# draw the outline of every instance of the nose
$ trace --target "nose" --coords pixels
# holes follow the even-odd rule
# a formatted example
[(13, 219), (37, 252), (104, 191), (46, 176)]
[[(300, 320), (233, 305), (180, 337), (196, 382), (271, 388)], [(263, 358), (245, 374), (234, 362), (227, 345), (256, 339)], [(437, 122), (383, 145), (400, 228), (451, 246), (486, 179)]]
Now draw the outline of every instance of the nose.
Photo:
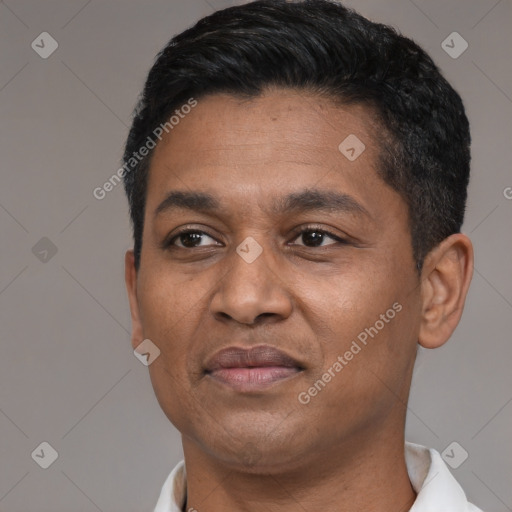
[(265, 248), (255, 260), (245, 259), (236, 251), (226, 257), (226, 268), (224, 276), (220, 281), (215, 289), (211, 304), (211, 310), (216, 319), (224, 321), (232, 320), (242, 324), (253, 324), (265, 321), (272, 321), (283, 320), (291, 314), (292, 308), (292, 299), (284, 281), (279, 276), (279, 270), (271, 253), (271, 249)]

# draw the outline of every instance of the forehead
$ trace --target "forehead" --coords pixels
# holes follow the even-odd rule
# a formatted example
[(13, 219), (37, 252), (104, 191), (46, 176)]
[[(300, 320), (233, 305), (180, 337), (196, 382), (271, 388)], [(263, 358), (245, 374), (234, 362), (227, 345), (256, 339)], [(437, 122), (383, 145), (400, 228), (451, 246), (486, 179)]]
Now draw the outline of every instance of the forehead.
[[(261, 163), (261, 159), (273, 149), (277, 157), (295, 155), (300, 163), (317, 162), (318, 153), (325, 152), (339, 156), (338, 145), (349, 135), (356, 135), (365, 140), (367, 148), (372, 154), (374, 133), (378, 129), (374, 124), (374, 117), (369, 107), (362, 105), (337, 105), (330, 99), (302, 91), (287, 89), (265, 90), (261, 96), (249, 99), (243, 99), (227, 94), (210, 95), (198, 100), (198, 104), (192, 112), (182, 118), (179, 123), (163, 140), (156, 151), (157, 154), (168, 145), (172, 145), (176, 158), (188, 158), (192, 150), (204, 152), (221, 150), (229, 157), (228, 153), (243, 148), (245, 158), (247, 162)], [(187, 138), (190, 145), (183, 147), (178, 143)]]
[(147, 212), (153, 212), (170, 190), (210, 191), (232, 204), (238, 201), (241, 210), (253, 200), (259, 204), (281, 191), (289, 194), (307, 187), (336, 188), (351, 195), (364, 205), (369, 199), (363, 196), (377, 193), (376, 188), (386, 186), (377, 173), (379, 157), (378, 132), (371, 110), (363, 105), (337, 105), (330, 99), (302, 91), (275, 88), (251, 99), (243, 99), (227, 94), (217, 94), (200, 98), (196, 107), (181, 119), (157, 146), (152, 159), (147, 191)]

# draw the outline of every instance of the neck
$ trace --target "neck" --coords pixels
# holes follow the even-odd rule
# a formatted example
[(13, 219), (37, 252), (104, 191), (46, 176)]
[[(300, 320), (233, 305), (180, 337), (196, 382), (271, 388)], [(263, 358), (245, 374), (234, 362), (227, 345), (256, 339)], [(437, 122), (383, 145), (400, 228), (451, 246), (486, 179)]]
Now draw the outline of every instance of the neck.
[(208, 455), (189, 439), (184, 438), (183, 442), (187, 472), (187, 504), (185, 510), (217, 512), (232, 510), (247, 512), (278, 510), (282, 512), (295, 512), (299, 510), (334, 510), (346, 512), (385, 512), (392, 511), (407, 512), (414, 502), (416, 496), (409, 479), (405, 462), (403, 434), (396, 437), (396, 430), (390, 435), (383, 434), (368, 436), (368, 433), (361, 433), (335, 449), (330, 449), (328, 453), (315, 453), (309, 457), (305, 456), (301, 465), (281, 470), (266, 468), (256, 474), (225, 465)]

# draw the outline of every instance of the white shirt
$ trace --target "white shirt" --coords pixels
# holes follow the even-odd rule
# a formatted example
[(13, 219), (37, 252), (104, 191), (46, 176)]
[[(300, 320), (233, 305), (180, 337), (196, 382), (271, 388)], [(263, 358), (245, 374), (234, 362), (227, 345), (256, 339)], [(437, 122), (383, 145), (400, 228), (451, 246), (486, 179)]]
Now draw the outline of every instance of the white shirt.
[[(413, 488), (417, 494), (417, 498), (409, 512), (482, 512), (480, 509), (468, 502), (462, 489), (455, 479), (437, 451), (416, 444), (405, 442), (405, 457), (408, 474)], [(164, 484), (154, 512), (183, 512), (186, 498), (186, 473), (184, 461), (180, 461), (168, 476)]]

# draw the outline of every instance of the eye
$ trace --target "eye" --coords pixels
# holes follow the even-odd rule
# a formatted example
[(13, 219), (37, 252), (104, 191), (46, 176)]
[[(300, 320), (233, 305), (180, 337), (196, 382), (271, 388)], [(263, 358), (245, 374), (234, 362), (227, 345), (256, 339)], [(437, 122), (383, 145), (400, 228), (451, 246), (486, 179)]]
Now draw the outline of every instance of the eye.
[[(300, 239), (304, 242), (296, 245), (303, 245), (307, 247), (319, 247), (327, 245), (332, 245), (335, 243), (346, 243), (346, 241), (330, 232), (313, 226), (311, 226), (299, 232), (295, 240)], [(333, 240), (333, 243), (323, 244), (323, 242), (328, 239)]]
[[(164, 244), (168, 247), (178, 247), (187, 249), (190, 248), (200, 247), (212, 244), (202, 244), (203, 241), (208, 238), (216, 242), (213, 238), (203, 231), (197, 230), (192, 230), (184, 230), (178, 233)], [(178, 241), (180, 242), (180, 244), (174, 243)]]
[[(174, 235), (162, 245), (166, 248), (173, 248), (190, 249), (220, 244), (216, 240), (205, 232), (200, 230), (185, 229)], [(344, 239), (326, 230), (314, 226), (310, 226), (296, 233), (294, 240), (300, 239), (304, 243), (294, 245), (302, 245), (309, 248), (322, 247), (329, 245), (333, 245), (337, 243), (348, 243)], [(323, 243), (330, 239), (332, 243)], [(215, 243), (207, 243), (209, 239)]]

